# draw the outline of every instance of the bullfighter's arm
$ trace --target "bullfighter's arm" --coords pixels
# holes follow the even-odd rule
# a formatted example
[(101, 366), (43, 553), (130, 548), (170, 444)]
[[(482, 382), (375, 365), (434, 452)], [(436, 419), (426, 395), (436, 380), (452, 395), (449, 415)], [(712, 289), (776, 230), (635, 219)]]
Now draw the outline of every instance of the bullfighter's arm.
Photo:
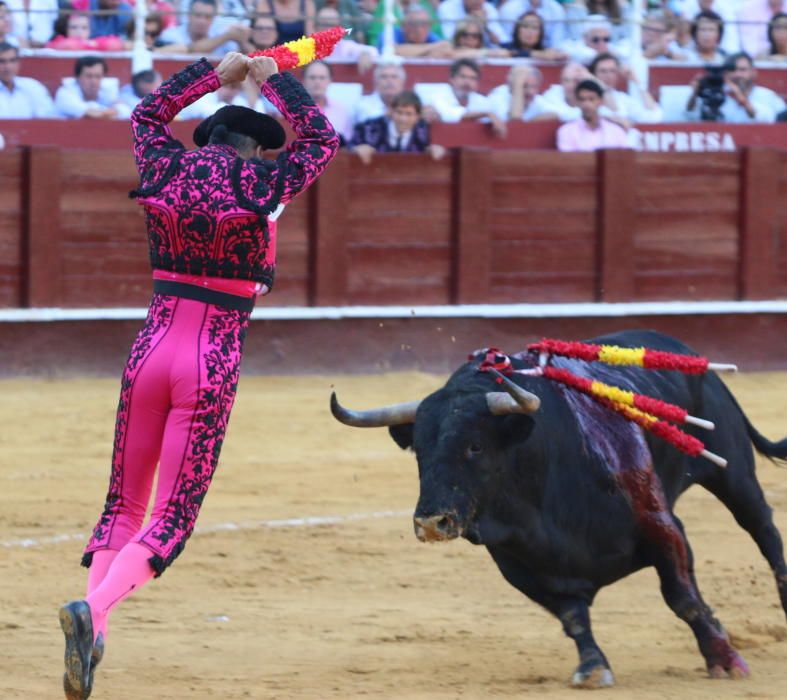
[(175, 74), (152, 93), (144, 98), (131, 114), (131, 123), (134, 140), (134, 154), (137, 167), (143, 181), (149, 181), (156, 178), (156, 172), (167, 165), (173, 152), (185, 150), (183, 145), (173, 137), (168, 125), (182, 109), (206, 94), (215, 91), (220, 85), (219, 76), (208, 61), (203, 58)]
[(262, 86), (262, 93), (281, 113), (295, 132), (297, 138), (277, 157), (278, 175), (278, 189), (281, 194), (278, 203), (285, 204), (309, 186), (323, 171), (339, 150), (339, 137), (331, 124), (298, 80), (289, 72), (273, 74)]

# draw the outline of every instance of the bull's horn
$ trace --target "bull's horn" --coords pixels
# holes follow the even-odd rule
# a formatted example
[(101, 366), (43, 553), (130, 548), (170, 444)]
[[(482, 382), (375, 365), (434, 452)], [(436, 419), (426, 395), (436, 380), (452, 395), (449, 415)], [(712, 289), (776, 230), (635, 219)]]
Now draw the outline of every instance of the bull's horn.
[(496, 370), (492, 369), (491, 371), (501, 382), (505, 392), (488, 392), (486, 396), (488, 408), (493, 415), (504, 415), (514, 413), (532, 413), (538, 410), (541, 401), (538, 396), (524, 389), (504, 376)]
[(344, 424), (356, 427), (383, 427), (409, 423), (414, 423), (416, 411), (421, 402), (419, 401), (390, 405), (364, 411), (355, 411), (347, 409), (340, 405), (334, 391), (331, 397), (331, 412), (338, 421)]

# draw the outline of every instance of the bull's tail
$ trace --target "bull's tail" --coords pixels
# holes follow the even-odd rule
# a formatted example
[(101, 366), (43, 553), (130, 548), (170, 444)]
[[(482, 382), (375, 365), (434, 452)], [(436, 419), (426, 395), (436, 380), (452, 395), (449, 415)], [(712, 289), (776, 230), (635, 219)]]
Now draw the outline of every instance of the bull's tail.
[(748, 435), (755, 448), (759, 453), (775, 462), (782, 462), (787, 466), (787, 437), (777, 442), (772, 442), (762, 435), (752, 424), (738, 403), (737, 400), (725, 383), (719, 380), (719, 384), (723, 387), (723, 390), (739, 411), (744, 421)]
[(747, 432), (756, 450), (761, 454), (773, 460), (777, 460), (787, 464), (787, 437), (777, 442), (772, 442), (766, 438), (756, 430), (744, 413), (743, 416), (746, 426)]

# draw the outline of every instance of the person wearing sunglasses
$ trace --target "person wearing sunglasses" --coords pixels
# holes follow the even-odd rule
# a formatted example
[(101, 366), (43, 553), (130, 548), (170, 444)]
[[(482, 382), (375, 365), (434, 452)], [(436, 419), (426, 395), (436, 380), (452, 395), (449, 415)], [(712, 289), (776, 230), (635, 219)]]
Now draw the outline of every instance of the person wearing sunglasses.
[(468, 58), (479, 60), (492, 57), (507, 58), (511, 55), (506, 49), (487, 45), (483, 22), (474, 17), (469, 17), (457, 24), (457, 28), (453, 38), (452, 44), (454, 49), (453, 56), (457, 58)]
[(581, 42), (565, 42), (561, 48), (568, 52), (572, 60), (587, 65), (599, 54), (611, 53), (622, 57), (628, 53), (628, 47), (626, 42), (613, 42), (613, 27), (609, 20), (603, 15), (589, 15), (586, 21)]

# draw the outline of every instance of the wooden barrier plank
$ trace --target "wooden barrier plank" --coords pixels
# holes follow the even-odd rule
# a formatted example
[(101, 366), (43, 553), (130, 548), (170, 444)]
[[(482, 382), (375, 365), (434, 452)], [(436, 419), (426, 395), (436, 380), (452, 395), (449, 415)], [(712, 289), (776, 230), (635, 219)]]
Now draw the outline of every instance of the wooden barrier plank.
[(312, 252), (310, 270), (309, 303), (313, 305), (344, 305), (347, 301), (347, 278), (348, 274), (346, 241), (349, 204), (348, 187), (350, 156), (345, 153), (340, 153), (308, 192), (311, 217), (311, 233), (310, 244)]
[(61, 175), (61, 151), (53, 147), (31, 147), (26, 150), (25, 223), (24, 237), (26, 241), (26, 285), (23, 304), (31, 306), (59, 306), (62, 292), (61, 235), (60, 223)]
[(455, 179), (456, 185), (454, 201), (456, 238), (453, 268), (453, 293), (450, 301), (461, 304), (476, 304), (488, 301), (490, 290), (490, 250), (489, 213), (494, 200), (492, 174), (492, 158), (489, 151), (477, 149), (461, 149), (455, 161)]
[(599, 207), (598, 230), (598, 300), (608, 302), (631, 300), (635, 294), (635, 278), (633, 266), (634, 234), (637, 222), (636, 218), (637, 166), (635, 153), (624, 148), (598, 151), (598, 197)]
[(777, 282), (775, 277), (774, 258), (777, 251), (773, 249), (777, 230), (778, 209), (784, 209), (784, 200), (779, 199), (779, 179), (773, 175), (779, 172), (779, 160), (777, 152), (771, 149), (747, 148), (741, 152), (740, 220), (739, 225), (740, 269), (739, 294), (742, 299), (763, 299), (772, 298)]
[(22, 151), (0, 152), (0, 307), (16, 307), (22, 305), (23, 295), (23, 281), (25, 270), (23, 263), (23, 239), (21, 234), (25, 214), (23, 209), (25, 164)]

